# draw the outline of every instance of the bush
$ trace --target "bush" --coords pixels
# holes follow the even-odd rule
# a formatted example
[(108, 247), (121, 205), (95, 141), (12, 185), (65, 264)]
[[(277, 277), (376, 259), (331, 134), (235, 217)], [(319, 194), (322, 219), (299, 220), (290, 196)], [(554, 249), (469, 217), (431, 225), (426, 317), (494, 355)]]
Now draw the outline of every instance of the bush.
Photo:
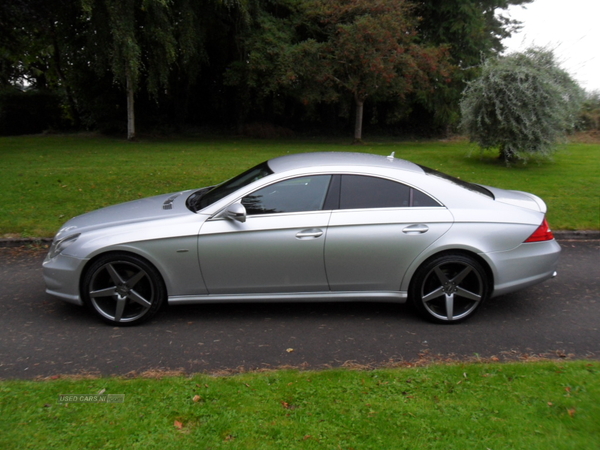
[(576, 124), (584, 92), (569, 75), (558, 66), (552, 52), (542, 49), (533, 48), (521, 53), (514, 53), (507, 56), (485, 60), (480, 77), (468, 84), (461, 101), (462, 125), (468, 136), (483, 149), (498, 148), (502, 160), (527, 159), (528, 155), (534, 153), (547, 156), (555, 149), (556, 145)]
[(23, 91), (15, 89), (2, 92), (0, 92), (0, 134), (5, 136), (12, 135), (37, 134), (52, 129), (57, 129), (64, 125), (61, 120), (62, 114), (60, 97), (53, 93), (45, 91)]
[(600, 91), (595, 91), (591, 93), (587, 93), (580, 114), (578, 124), (578, 129), (581, 131), (600, 131)]

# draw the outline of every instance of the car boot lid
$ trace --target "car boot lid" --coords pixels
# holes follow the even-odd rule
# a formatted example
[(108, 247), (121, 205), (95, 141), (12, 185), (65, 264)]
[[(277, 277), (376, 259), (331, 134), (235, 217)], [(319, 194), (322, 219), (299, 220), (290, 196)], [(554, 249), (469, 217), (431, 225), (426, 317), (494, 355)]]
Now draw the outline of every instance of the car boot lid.
[(536, 195), (526, 192), (514, 190), (506, 190), (488, 186), (483, 186), (493, 194), (496, 201), (499, 202), (516, 206), (543, 213), (547, 213), (547, 207), (544, 201)]

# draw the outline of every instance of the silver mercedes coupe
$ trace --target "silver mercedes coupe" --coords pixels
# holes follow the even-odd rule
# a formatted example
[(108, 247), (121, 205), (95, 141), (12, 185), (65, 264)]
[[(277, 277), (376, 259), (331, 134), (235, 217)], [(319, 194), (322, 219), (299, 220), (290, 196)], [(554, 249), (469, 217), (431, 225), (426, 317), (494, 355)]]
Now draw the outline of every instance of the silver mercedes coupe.
[(485, 300), (536, 284), (555, 276), (560, 250), (545, 218), (546, 204), (533, 194), (473, 184), (401, 159), (370, 154), (333, 152), (286, 155), (264, 162), (219, 185), (138, 200), (101, 209), (71, 219), (57, 233), (42, 267), (48, 293), (71, 303), (88, 306), (99, 318), (113, 325), (138, 324), (151, 318), (163, 305), (230, 302), (353, 301), (411, 302), (423, 317), (439, 323), (456, 323), (471, 316)]

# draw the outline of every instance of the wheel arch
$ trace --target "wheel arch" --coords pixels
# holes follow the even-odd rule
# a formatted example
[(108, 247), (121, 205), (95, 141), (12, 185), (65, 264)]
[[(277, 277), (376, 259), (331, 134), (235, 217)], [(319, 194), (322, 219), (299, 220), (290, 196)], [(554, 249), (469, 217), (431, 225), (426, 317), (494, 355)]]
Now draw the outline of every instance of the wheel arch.
[(472, 258), (479, 263), (484, 270), (487, 278), (488, 286), (490, 293), (493, 293), (495, 282), (495, 276), (489, 261), (476, 252), (470, 249), (460, 248), (448, 248), (428, 255), (425, 257), (414, 262), (409, 268), (404, 278), (402, 286), (403, 289), (410, 293), (416, 276), (420, 269), (434, 259), (449, 255), (459, 255)]
[(126, 255), (142, 259), (147, 264), (153, 268), (160, 274), (162, 283), (165, 289), (165, 294), (168, 295), (169, 289), (166, 277), (161, 269), (150, 259), (143, 254), (136, 252), (130, 250), (132, 249), (113, 249), (101, 252), (96, 254), (86, 262), (81, 271), (79, 279), (79, 290), (80, 298), (83, 298), (83, 285), (86, 274), (90, 268), (94, 265), (97, 260), (110, 255)]

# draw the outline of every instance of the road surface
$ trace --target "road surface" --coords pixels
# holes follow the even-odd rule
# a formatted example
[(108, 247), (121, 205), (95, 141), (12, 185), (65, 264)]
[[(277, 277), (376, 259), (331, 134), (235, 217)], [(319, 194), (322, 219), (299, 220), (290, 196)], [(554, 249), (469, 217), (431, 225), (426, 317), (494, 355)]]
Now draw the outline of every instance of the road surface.
[(70, 374), (122, 375), (156, 371), (213, 372), (262, 369), (289, 366), (313, 369), (344, 366), (402, 364), (429, 359), (467, 359), (480, 358), (500, 361), (536, 357), (600, 359), (600, 241), (560, 241), (563, 248), (557, 278), (520, 292), (489, 300), (476, 315), (464, 323), (455, 325), (436, 325), (422, 321), (407, 304), (363, 303), (215, 305), (198, 305), (171, 307), (158, 314), (151, 322), (138, 327), (118, 328), (101, 323), (86, 309), (65, 303), (46, 295), (40, 266), (46, 251), (21, 248), (0, 248), (0, 379), (25, 379)]

